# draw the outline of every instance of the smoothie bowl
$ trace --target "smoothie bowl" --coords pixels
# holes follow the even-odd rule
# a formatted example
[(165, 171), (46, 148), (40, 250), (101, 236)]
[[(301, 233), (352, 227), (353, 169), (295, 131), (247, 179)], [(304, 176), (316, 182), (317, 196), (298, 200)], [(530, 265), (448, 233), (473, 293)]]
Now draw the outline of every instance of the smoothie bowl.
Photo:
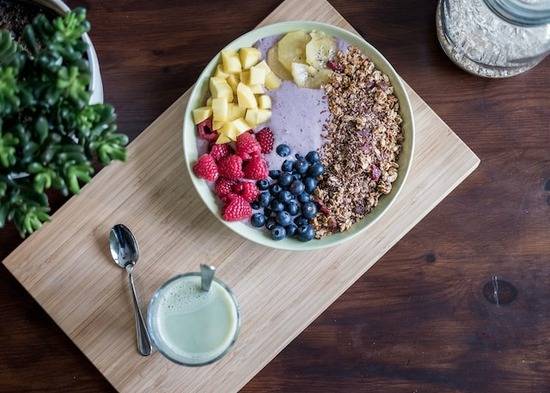
[(360, 37), (340, 28), (316, 22), (297, 21), (269, 25), (245, 34), (230, 44), (208, 64), (194, 87), (184, 116), (183, 141), (186, 163), (195, 187), (208, 208), (227, 226), (247, 239), (270, 247), (294, 250), (309, 250), (335, 245), (365, 230), (384, 213), (398, 194), (408, 174), (414, 145), (414, 123), (409, 99), (399, 77), (384, 57)]

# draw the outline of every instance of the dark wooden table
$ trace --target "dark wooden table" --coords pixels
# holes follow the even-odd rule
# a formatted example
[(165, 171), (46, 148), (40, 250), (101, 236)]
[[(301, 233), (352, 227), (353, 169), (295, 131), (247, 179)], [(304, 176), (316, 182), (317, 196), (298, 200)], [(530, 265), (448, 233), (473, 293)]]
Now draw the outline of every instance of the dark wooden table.
[[(482, 159), (480, 168), (462, 184), (245, 387), (244, 392), (286, 391), (291, 392), (512, 392), (550, 392), (550, 63), (548, 59), (527, 74), (505, 80), (487, 80), (471, 76), (454, 67), (437, 45), (434, 25), (435, 1), (395, 0), (332, 0), (335, 7), (390, 60), (402, 76)], [(229, 41), (252, 28), (280, 3), (276, 0), (137, 1), (70, 1), (70, 6), (86, 5), (93, 28), (92, 37), (100, 58), (106, 98), (118, 108), (120, 129), (134, 137), (189, 87), (210, 58)], [(109, 392), (114, 390), (2, 265), (0, 272), (0, 392)], [(13, 228), (0, 231), (0, 260), (9, 254), (21, 241)], [(500, 305), (491, 302), (495, 275), (501, 292)]]

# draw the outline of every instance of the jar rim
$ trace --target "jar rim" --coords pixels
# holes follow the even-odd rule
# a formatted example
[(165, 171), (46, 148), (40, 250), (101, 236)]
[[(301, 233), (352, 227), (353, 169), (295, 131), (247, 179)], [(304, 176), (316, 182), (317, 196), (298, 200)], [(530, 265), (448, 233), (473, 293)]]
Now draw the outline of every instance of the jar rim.
[(509, 23), (525, 27), (534, 27), (544, 25), (550, 23), (550, 0), (483, 0), (490, 10)]

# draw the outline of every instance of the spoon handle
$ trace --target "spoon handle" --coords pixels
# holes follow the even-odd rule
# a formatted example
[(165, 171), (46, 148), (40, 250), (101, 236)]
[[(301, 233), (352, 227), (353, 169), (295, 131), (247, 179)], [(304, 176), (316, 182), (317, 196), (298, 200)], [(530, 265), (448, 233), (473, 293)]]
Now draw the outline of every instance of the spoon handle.
[(144, 320), (140, 309), (137, 295), (134, 283), (133, 274), (130, 272), (128, 276), (129, 278), (129, 284), (131, 289), (133, 301), (134, 308), (134, 312), (136, 327), (137, 341), (137, 345), (139, 353), (144, 356), (149, 356), (152, 352), (152, 348), (151, 343)]

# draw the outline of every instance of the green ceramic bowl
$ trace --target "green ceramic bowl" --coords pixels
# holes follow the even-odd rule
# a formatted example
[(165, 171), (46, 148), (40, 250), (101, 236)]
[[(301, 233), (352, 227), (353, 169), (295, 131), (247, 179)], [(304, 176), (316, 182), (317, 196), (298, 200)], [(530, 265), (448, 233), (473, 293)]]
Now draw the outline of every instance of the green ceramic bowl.
[(363, 51), (374, 63), (376, 67), (385, 73), (390, 79), (400, 103), (400, 110), (403, 120), (404, 142), (403, 149), (398, 161), (400, 166), (398, 178), (393, 184), (391, 193), (382, 197), (378, 205), (373, 211), (347, 231), (307, 242), (301, 242), (292, 238), (279, 241), (272, 240), (267, 231), (255, 228), (243, 222), (225, 222), (220, 215), (220, 207), (216, 197), (205, 181), (195, 176), (191, 167), (198, 157), (196, 142), (196, 132), (192, 117), (192, 110), (202, 105), (206, 99), (208, 90), (208, 79), (214, 72), (215, 68), (219, 61), (219, 54), (212, 59), (200, 75), (193, 89), (184, 115), (183, 130), (183, 146), (186, 164), (194, 186), (202, 199), (211, 212), (225, 225), (246, 239), (268, 247), (290, 250), (312, 250), (336, 245), (352, 238), (362, 232), (366, 232), (367, 228), (383, 215), (390, 206), (399, 193), (408, 175), (414, 148), (414, 138), (415, 134), (413, 116), (409, 99), (400, 78), (387, 60), (372, 46), (362, 38), (346, 30), (331, 25), (310, 21), (294, 21), (273, 24), (256, 29), (243, 35), (229, 44), (225, 49), (236, 49), (253, 45), (259, 39), (267, 36), (278, 35), (297, 30), (320, 30), (334, 37), (340, 38)]

